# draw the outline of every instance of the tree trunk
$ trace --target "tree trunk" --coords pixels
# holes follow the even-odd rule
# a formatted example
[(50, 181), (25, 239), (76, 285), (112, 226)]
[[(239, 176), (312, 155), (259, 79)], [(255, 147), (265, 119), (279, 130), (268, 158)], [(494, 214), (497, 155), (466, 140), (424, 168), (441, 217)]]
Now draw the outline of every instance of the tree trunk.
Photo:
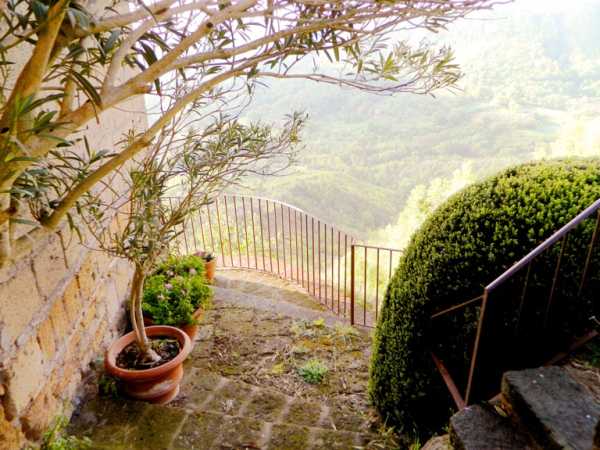
[[(10, 224), (9, 220), (5, 220), (4, 222), (0, 223), (0, 268), (2, 268), (8, 261), (11, 255), (10, 228)], [(10, 194), (6, 192), (4, 193), (0, 193), (0, 211), (8, 211), (10, 206)]]
[(145, 330), (142, 307), (143, 293), (143, 288), (146, 275), (142, 267), (138, 265), (136, 265), (132, 283), (130, 311), (130, 318), (136, 337), (136, 341), (141, 351), (145, 355), (145, 359), (149, 361), (159, 361), (160, 357), (151, 347)]

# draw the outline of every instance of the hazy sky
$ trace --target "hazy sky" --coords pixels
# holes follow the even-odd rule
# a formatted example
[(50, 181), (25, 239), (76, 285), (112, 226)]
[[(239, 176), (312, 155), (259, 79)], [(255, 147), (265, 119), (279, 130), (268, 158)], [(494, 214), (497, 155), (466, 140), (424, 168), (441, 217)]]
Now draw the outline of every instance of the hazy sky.
[[(536, 12), (555, 12), (568, 11), (574, 9), (579, 5), (588, 4), (596, 4), (600, 7), (600, 0), (515, 0), (514, 7), (521, 8)], [(499, 6), (498, 10), (502, 10), (506, 6)], [(508, 8), (511, 8), (509, 4)]]

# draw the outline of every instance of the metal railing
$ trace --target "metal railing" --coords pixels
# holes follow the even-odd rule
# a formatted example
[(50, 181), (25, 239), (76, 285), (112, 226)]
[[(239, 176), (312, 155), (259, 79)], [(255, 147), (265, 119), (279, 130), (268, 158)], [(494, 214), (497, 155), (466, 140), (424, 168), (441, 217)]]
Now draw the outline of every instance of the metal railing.
[[(480, 380), (500, 380), (504, 371), (555, 363), (598, 334), (591, 318), (598, 313), (600, 286), (600, 256), (597, 250), (600, 231), (600, 200), (598, 200), (485, 287), (481, 295), (433, 314), (432, 326), (443, 330), (443, 320), (455, 320), (458, 314), (474, 317), (471, 322), (460, 322), (464, 329), (474, 333), (468, 367), (444, 363), (434, 350), (432, 357), (445, 382), (456, 405), (460, 409), (476, 401), (488, 398), (499, 390), (499, 386), (476, 382)], [(568, 324), (562, 320), (564, 314), (578, 318)], [(465, 374), (466, 384), (457, 383)], [(569, 247), (569, 241), (577, 244)], [(577, 250), (585, 246), (587, 251)]]
[[(335, 314), (345, 318), (353, 325), (373, 327), (378, 316), (385, 289), (401, 254), (399, 250), (360, 244), (355, 237), (320, 219), (286, 203), (258, 197), (225, 194), (187, 218), (183, 224), (183, 230), (174, 244), (180, 253), (191, 254), (202, 250), (213, 252), (217, 257), (217, 263), (220, 268), (247, 269), (269, 273), (296, 284)], [(178, 199), (170, 198), (171, 205)]]
[[(577, 305), (587, 303), (597, 309), (593, 295), (600, 293), (600, 255), (595, 252), (600, 235), (600, 200), (598, 200), (489, 284), (475, 297), (431, 314), (431, 324), (446, 341), (469, 336), (468, 365), (464, 366), (461, 350), (440, 352), (433, 348), (432, 357), (458, 409), (497, 393), (499, 385), (477, 382), (481, 380), (500, 380), (504, 371), (554, 362), (598, 334), (587, 317), (568, 330), (569, 344), (565, 342), (561, 311), (572, 306), (568, 301), (576, 292)], [(264, 198), (236, 195), (223, 195), (185, 220), (182, 231), (174, 245), (179, 252), (189, 254), (203, 250), (215, 253), (220, 268), (253, 270), (269, 273), (296, 284), (335, 314), (345, 318), (353, 325), (372, 327), (376, 323), (388, 283), (392, 277), (401, 255), (401, 250), (359, 243), (355, 237), (316, 217), (285, 203)], [(579, 242), (578, 248), (585, 244), (588, 251), (573, 255), (568, 242)], [(459, 316), (460, 329), (451, 324)]]

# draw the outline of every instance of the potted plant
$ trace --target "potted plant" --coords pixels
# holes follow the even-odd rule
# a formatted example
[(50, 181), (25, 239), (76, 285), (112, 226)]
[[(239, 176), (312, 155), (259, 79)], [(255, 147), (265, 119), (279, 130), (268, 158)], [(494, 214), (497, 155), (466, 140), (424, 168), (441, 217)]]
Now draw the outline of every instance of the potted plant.
[(113, 254), (127, 258), (134, 267), (130, 299), (130, 320), (134, 330), (113, 343), (106, 352), (105, 365), (107, 372), (121, 380), (124, 392), (133, 398), (158, 403), (166, 403), (177, 395), (183, 374), (182, 364), (191, 350), (191, 340), (184, 330), (171, 326), (161, 325), (145, 327), (143, 313), (144, 285), (148, 275), (154, 271), (166, 257), (170, 243), (181, 232), (178, 228), (186, 214), (194, 211), (195, 200), (191, 192), (174, 206), (163, 201), (169, 186), (169, 179), (177, 163), (177, 156), (160, 154), (158, 150), (129, 173), (131, 182), (126, 211), (126, 220), (123, 226), (110, 234), (108, 239), (100, 239)]
[(203, 251), (199, 251), (195, 255), (200, 257), (204, 261), (205, 273), (207, 281), (212, 284), (214, 281), (216, 269), (216, 259), (215, 255), (211, 252)]
[(144, 287), (142, 307), (145, 325), (171, 325), (180, 328), (187, 333), (193, 343), (199, 329), (199, 321), (203, 312), (209, 305), (212, 292), (206, 283), (205, 272), (205, 265), (202, 258), (193, 255), (184, 257), (176, 257), (172, 256), (159, 266), (157, 270), (147, 278)]
[[(115, 192), (110, 180), (104, 183), (104, 189), (88, 195), (78, 208), (86, 212), (82, 219), (98, 243), (99, 248), (115, 256), (125, 258), (131, 262), (134, 269), (130, 295), (130, 319), (133, 331), (114, 342), (106, 352), (105, 363), (108, 373), (122, 379), (125, 393), (138, 399), (164, 403), (176, 396), (183, 373), (182, 363), (191, 350), (191, 338), (181, 329), (167, 325), (144, 326), (144, 286), (148, 277), (153, 274), (160, 276), (161, 267), (167, 267), (169, 263), (168, 255), (181, 253), (177, 236), (184, 231), (186, 218), (208, 204), (226, 186), (237, 183), (244, 174), (251, 173), (269, 174), (278, 171), (279, 162), (286, 168), (290, 151), (297, 142), (297, 131), (302, 121), (293, 120), (296, 125), (278, 135), (273, 135), (269, 126), (243, 125), (239, 121), (220, 115), (214, 118), (214, 123), (207, 123), (207, 116), (196, 116), (193, 109), (182, 112), (165, 125), (142, 159), (129, 168), (124, 181), (130, 183), (125, 196), (103, 194)], [(193, 301), (185, 301), (184, 291), (194, 290), (204, 292), (199, 298), (206, 297), (206, 285), (191, 277), (162, 287), (172, 291), (178, 282), (179, 301), (193, 307)], [(159, 311), (157, 305), (147, 302), (145, 311), (154, 315)], [(278, 161), (273, 169), (266, 166), (264, 161), (273, 158)], [(137, 138), (132, 132), (124, 144)], [(151, 278), (148, 286), (158, 281)], [(198, 318), (191, 317), (190, 325)], [(199, 129), (194, 128), (194, 124), (203, 126)]]

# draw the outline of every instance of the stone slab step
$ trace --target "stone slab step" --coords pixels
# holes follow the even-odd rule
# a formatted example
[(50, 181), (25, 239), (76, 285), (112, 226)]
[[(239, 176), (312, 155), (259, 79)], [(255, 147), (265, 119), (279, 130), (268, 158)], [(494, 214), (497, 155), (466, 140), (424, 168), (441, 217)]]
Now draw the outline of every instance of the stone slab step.
[(505, 373), (502, 382), (502, 394), (522, 424), (543, 449), (553, 449), (592, 450), (595, 428), (600, 418), (600, 405), (584, 387), (573, 379), (563, 368), (553, 366), (509, 372)]
[(519, 450), (534, 449), (527, 436), (522, 433), (512, 424), (508, 418), (501, 416), (490, 404), (481, 404), (467, 407), (450, 418), (450, 440), (451, 448), (458, 450)]
[(180, 394), (171, 405), (192, 412), (208, 412), (236, 417), (241, 417), (275, 423), (286, 423), (294, 425), (346, 431), (361, 431), (368, 427), (368, 420), (356, 413), (339, 409), (334, 406), (284, 394), (273, 388), (255, 386), (239, 380), (227, 378), (205, 368), (193, 367), (188, 366), (181, 387)]
[(333, 326), (338, 323), (342, 324), (346, 323), (343, 318), (339, 317), (328, 311), (301, 306), (295, 303), (286, 301), (283, 297), (275, 301), (272, 298), (260, 295), (255, 295), (236, 289), (234, 285), (229, 287), (223, 287), (216, 285), (212, 286), (215, 298), (220, 303), (226, 305), (238, 306), (270, 312), (291, 318), (311, 321), (319, 319), (323, 319), (328, 326)]
[(71, 434), (80, 437), (88, 437), (92, 443), (91, 449), (106, 450), (168, 450), (258, 449), (265, 450), (294, 450), (299, 449), (329, 450), (333, 449), (348, 450), (358, 448), (369, 449), (380, 448), (374, 446), (371, 435), (283, 423), (276, 423), (244, 417), (237, 417), (226, 414), (198, 411), (191, 412), (179, 407), (154, 405), (122, 400), (96, 399), (82, 406), (73, 417), (67, 431)]

